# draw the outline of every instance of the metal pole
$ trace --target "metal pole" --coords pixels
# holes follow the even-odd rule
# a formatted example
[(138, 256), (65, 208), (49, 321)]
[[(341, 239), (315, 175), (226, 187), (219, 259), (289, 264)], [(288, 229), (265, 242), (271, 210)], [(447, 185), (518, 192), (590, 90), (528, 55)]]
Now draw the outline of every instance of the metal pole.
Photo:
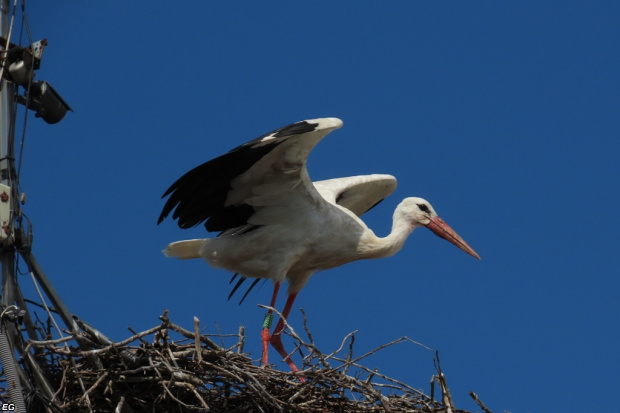
[[(0, 164), (1, 180), (3, 184), (10, 185), (10, 164), (9, 160), (12, 155), (12, 144), (11, 140), (14, 128), (13, 121), (14, 116), (13, 111), (13, 101), (14, 93), (13, 84), (8, 82), (4, 79), (0, 79), (1, 83), (0, 98)], [(0, 36), (5, 39), (9, 39), (9, 22), (10, 4), (9, 0), (1, 0)], [(0, 50), (4, 52), (6, 44), (0, 44)]]
[[(3, 77), (0, 80), (0, 178), (2, 183), (8, 186), (12, 186), (13, 171), (14, 167), (13, 158), (13, 144), (12, 140), (14, 135), (14, 104), (13, 100), (14, 94), (13, 84), (8, 82)], [(0, 262), (2, 266), (2, 303), (5, 308), (14, 303), (15, 273), (14, 275), (15, 256), (15, 252), (11, 237), (0, 247)], [(1, 0), (0, 36), (5, 39), (9, 39), (9, 18), (10, 4), (9, 0)], [(9, 219), (7, 223), (12, 232), (13, 227), (13, 220)], [(7, 44), (0, 44), (0, 51), (4, 51)], [(15, 203), (13, 198), (9, 202)], [(15, 213), (13, 206), (12, 213)]]
[(79, 327), (76, 322), (73, 316), (64, 303), (40, 266), (36, 260), (33, 254), (30, 253), (24, 257), (30, 271), (32, 271), (35, 275), (49, 299), (67, 327), (71, 328), (71, 334), (76, 336), (79, 331)]
[[(12, 186), (14, 164), (13, 159), (14, 106), (13, 102), (14, 92), (13, 85), (0, 77), (0, 178), (5, 185)], [(14, 345), (18, 340), (19, 333), (10, 320), (0, 318), (0, 357), (8, 384), (8, 390), (12, 403), (14, 403), (15, 411), (26, 412), (22, 386), (19, 373), (23, 373), (17, 364)], [(16, 280), (15, 267), (15, 250), (10, 236), (8, 241), (0, 247), (0, 262), (2, 266), (2, 310), (15, 303)], [(10, 4), (9, 0), (2, 0), (0, 6), (0, 34), (4, 39), (9, 39), (9, 24)], [(8, 219), (8, 227), (12, 234), (13, 226), (13, 219)], [(8, 46), (8, 41), (1, 45), (0, 51), (5, 51)], [(16, 210), (12, 206), (10, 214), (14, 214)], [(13, 204), (16, 200), (10, 199)]]

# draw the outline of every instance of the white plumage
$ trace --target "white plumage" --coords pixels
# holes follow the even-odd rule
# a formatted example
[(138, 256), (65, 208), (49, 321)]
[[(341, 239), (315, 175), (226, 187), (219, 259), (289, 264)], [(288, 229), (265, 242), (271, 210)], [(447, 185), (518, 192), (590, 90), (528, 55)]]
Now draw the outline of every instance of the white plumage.
[[(287, 280), (289, 298), (282, 313), (286, 317), (296, 296), (314, 272), (339, 266), (355, 260), (389, 256), (398, 252), (411, 232), (419, 226), (425, 226), (474, 257), (480, 258), (446, 223), (439, 218), (430, 204), (422, 198), (406, 198), (395, 209), (391, 234), (383, 238), (376, 236), (359, 217), (395, 190), (397, 181), (393, 176), (376, 174), (333, 179), (311, 183), (306, 166), (307, 157), (314, 146), (331, 131), (342, 126), (342, 121), (333, 117), (299, 122), (279, 129), (240, 146), (225, 154), (193, 169), (174, 183), (163, 196), (169, 196), (159, 219), (159, 223), (171, 212), (181, 228), (188, 228), (204, 222), (207, 230), (221, 232), (217, 237), (174, 242), (163, 252), (168, 256), (184, 259), (203, 258), (213, 266), (254, 278), (269, 278), (275, 283), (271, 306), (274, 306), (280, 283)], [(270, 338), (267, 324), (263, 332), (263, 362), (267, 363), (267, 340), (271, 342), (293, 370), (297, 370), (282, 346), (280, 335), (283, 325), (281, 321)]]

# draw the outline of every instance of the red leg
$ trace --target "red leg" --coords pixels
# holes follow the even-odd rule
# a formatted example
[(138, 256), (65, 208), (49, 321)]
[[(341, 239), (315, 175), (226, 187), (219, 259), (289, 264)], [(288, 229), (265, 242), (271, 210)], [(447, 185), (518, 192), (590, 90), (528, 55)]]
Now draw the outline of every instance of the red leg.
[[(263, 329), (261, 334), (262, 344), (262, 354), (263, 364), (265, 367), (268, 363), (268, 345), (270, 341), (270, 333), (269, 331), (272, 323), (273, 317), (273, 312), (270, 308), (265, 316), (263, 324)], [(274, 286), (274, 289), (270, 305), (274, 309), (280, 285), (277, 281)]]
[[(275, 328), (270, 340), (271, 344), (278, 352), (284, 360), (289, 366), (293, 372), (297, 372), (299, 370), (290, 358), (285, 350), (281, 339), (281, 335), (284, 329), (284, 320), (288, 317), (293, 303), (295, 299), (297, 294), (290, 294), (288, 298), (282, 313), (282, 317)], [(300, 382), (305, 382), (305, 379), (299, 377)]]

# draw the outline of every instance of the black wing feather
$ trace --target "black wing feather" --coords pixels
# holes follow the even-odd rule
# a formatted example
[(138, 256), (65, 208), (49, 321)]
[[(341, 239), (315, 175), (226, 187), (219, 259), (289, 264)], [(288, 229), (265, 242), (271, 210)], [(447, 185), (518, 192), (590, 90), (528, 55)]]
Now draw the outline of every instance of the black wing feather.
[[(230, 285), (235, 280), (237, 276), (241, 277), (239, 279), (228, 296), (228, 300), (232, 299), (231, 298), (238, 289), (248, 278), (242, 276), (238, 273), (235, 273), (229, 282)], [(243, 296), (238, 304), (241, 305), (250, 292), (262, 278), (256, 278), (252, 283)], [(264, 283), (267, 279), (262, 279)]]
[(319, 124), (302, 121), (278, 129), (239, 146), (227, 153), (196, 167), (182, 176), (167, 189), (162, 198), (169, 196), (158, 219), (158, 225), (172, 212), (172, 218), (177, 221), (179, 227), (185, 229), (193, 227), (205, 221), (207, 231), (222, 231), (244, 225), (255, 211), (253, 207), (246, 204), (224, 206), (230, 188), (230, 181), (245, 172), (264, 156), (285, 140), (280, 139), (262, 140), (267, 137), (281, 138), (314, 131)]
[[(262, 278), (256, 278), (250, 286), (246, 292), (243, 296), (239, 303), (239, 305), (241, 305), (250, 292), (256, 285), (261, 279)], [(267, 279), (262, 279), (264, 283)]]
[[(228, 300), (232, 299), (231, 298), (237, 290), (244, 282), (246, 279), (245, 277), (241, 276), (234, 287), (233, 288), (228, 297)], [(231, 279), (229, 283), (229, 284), (233, 282), (235, 278), (240, 274), (236, 273), (235, 273)]]

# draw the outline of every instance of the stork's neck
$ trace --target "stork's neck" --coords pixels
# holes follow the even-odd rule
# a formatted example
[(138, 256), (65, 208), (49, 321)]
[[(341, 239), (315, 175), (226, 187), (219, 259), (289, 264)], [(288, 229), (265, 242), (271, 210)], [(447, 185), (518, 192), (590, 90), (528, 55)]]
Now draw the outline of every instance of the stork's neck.
[(377, 237), (371, 232), (371, 240), (367, 241), (365, 250), (362, 252), (363, 258), (375, 258), (388, 257), (393, 255), (400, 251), (406, 240), (411, 233), (416, 227), (401, 214), (397, 208), (394, 214), (391, 233), (385, 237)]

